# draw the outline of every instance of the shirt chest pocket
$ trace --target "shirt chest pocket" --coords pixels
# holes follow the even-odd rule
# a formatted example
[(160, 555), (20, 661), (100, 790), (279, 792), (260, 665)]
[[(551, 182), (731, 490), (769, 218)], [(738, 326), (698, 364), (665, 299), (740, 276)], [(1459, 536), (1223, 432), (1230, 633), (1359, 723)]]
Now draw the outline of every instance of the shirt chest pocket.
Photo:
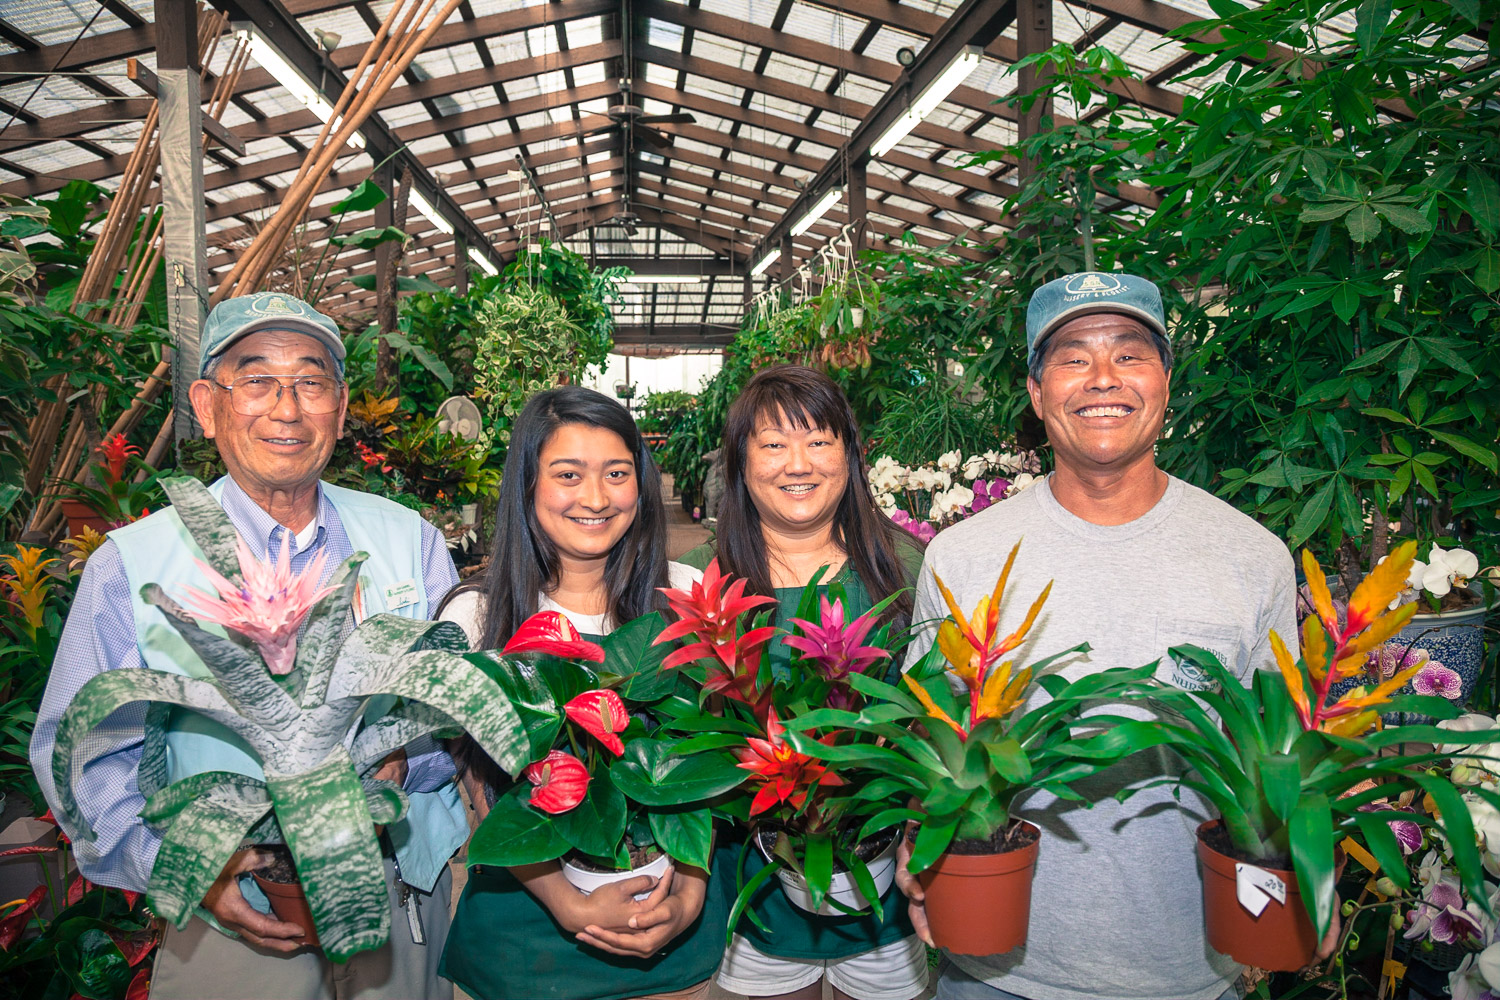
[(1217, 686), (1209, 672), (1195, 662), (1185, 657), (1174, 656), (1170, 651), (1173, 647), (1189, 645), (1197, 646), (1210, 652), (1237, 677), (1244, 678), (1249, 653), (1244, 630), (1222, 622), (1213, 622), (1157, 615), (1155, 650), (1161, 660), (1155, 675), (1158, 680), (1188, 691), (1203, 691)]

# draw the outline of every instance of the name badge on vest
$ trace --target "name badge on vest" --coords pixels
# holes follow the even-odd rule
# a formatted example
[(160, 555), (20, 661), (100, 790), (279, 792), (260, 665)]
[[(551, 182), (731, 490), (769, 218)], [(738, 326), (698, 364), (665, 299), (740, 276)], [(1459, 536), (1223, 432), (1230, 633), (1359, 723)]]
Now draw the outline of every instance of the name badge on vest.
[(409, 579), (385, 588), (383, 592), (387, 609), (391, 611), (395, 611), (418, 603), (419, 598), (417, 586), (415, 580)]

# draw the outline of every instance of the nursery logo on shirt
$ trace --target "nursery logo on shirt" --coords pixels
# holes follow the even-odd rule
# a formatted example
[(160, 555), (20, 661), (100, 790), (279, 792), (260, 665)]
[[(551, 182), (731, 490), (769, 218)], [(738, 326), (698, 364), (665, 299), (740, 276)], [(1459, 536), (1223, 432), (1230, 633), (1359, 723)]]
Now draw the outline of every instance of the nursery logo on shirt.
[(1111, 296), (1123, 290), (1122, 282), (1111, 275), (1091, 272), (1076, 276), (1065, 285), (1065, 292), (1071, 296)]
[[(1217, 681), (1201, 666), (1188, 658), (1177, 656), (1170, 651), (1163, 656), (1155, 675), (1156, 679), (1185, 691), (1194, 692), (1213, 690), (1218, 687)], [(1223, 651), (1200, 643), (1198, 644), (1219, 659), (1221, 663), (1231, 662)]]

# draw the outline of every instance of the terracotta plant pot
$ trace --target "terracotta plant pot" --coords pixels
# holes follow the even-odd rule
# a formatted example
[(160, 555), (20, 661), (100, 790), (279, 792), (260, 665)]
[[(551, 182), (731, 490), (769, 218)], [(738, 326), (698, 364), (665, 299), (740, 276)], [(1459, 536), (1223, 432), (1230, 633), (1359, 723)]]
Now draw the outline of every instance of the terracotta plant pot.
[(98, 532), (103, 533), (109, 531), (109, 522), (84, 501), (63, 499), (59, 503), (66, 519), (69, 537), (77, 537), (86, 525)]
[(271, 881), (254, 871), (255, 881), (268, 898), (274, 914), (279, 920), (301, 926), (306, 932), (303, 937), (296, 939), (299, 944), (310, 947), (318, 947), (320, 942), (301, 881), (285, 883)]
[(1039, 849), (1039, 831), (1033, 824), (1023, 824), (1034, 836), (1028, 845), (1003, 854), (963, 855), (945, 853), (918, 877), (925, 894), (925, 911), (935, 943), (942, 949), (962, 955), (1001, 955), (1025, 943), (1028, 928), (1033, 873)]
[[(1236, 860), (1213, 849), (1203, 839), (1207, 831), (1220, 825), (1219, 819), (1202, 823), (1198, 829), (1198, 856), (1202, 863), (1204, 914), (1208, 942), (1211, 947), (1245, 965), (1269, 971), (1293, 971), (1303, 968), (1313, 960), (1318, 942), (1315, 930), (1301, 896), (1295, 871), (1264, 868), (1280, 878), (1286, 887), (1286, 901), (1270, 900), (1259, 916), (1254, 916), (1238, 902)], [(1336, 851), (1336, 872), (1341, 873), (1346, 860), (1341, 848)]]

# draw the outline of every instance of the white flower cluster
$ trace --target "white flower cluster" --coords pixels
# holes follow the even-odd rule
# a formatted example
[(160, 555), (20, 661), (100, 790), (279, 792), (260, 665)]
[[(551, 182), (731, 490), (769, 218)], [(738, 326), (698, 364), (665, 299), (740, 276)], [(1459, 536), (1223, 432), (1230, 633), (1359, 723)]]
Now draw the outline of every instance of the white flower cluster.
[(1443, 551), (1435, 542), (1431, 547), (1428, 562), (1414, 561), (1408, 576), (1405, 589), (1390, 605), (1391, 609), (1418, 599), (1424, 591), (1438, 598), (1448, 595), (1454, 588), (1465, 588), (1479, 572), (1478, 560), (1475, 554), (1467, 550), (1459, 548)]
[[(953, 450), (928, 463), (908, 468), (888, 455), (880, 456), (869, 469), (869, 482), (877, 504), (887, 515), (903, 509), (902, 500), (912, 504), (921, 501), (911, 494), (925, 493), (928, 506), (925, 511), (915, 512), (934, 524), (961, 518), (1002, 498), (995, 495), (994, 487), (1003, 485), (1005, 498), (1034, 484), (1039, 465), (1035, 454), (988, 451), (965, 458), (959, 450)], [(976, 501), (976, 485), (983, 493), (983, 503), (971, 510)]]

